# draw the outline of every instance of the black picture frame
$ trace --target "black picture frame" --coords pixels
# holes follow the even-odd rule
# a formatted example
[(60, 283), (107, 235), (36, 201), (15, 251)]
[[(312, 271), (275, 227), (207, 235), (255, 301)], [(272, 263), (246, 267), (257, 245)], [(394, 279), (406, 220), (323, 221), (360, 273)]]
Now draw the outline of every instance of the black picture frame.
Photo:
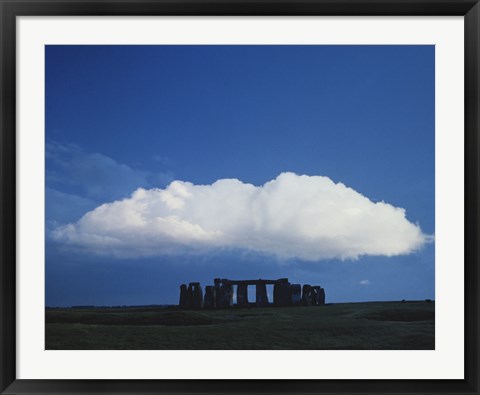
[[(0, 0), (1, 34), (1, 154), (0, 169), (1, 205), (0, 238), (1, 264), (0, 309), (1, 321), (0, 338), (1, 346), (0, 390), (2, 394), (87, 394), (202, 393), (316, 393), (320, 394), (335, 393), (399, 393), (479, 394), (479, 327), (478, 208), (479, 130), (480, 86), (479, 82), (480, 34), (480, 6), (477, 0), (302, 0), (298, 1), (290, 0), (114, 0), (99, 1), (81, 0)], [(377, 16), (394, 15), (403, 16), (428, 15), (463, 16), (465, 23), (465, 256), (465, 379), (461, 380), (24, 380), (16, 379), (16, 152), (15, 106), (16, 102), (16, 17), (25, 15), (76, 16), (115, 15), (298, 15), (364, 15)]]

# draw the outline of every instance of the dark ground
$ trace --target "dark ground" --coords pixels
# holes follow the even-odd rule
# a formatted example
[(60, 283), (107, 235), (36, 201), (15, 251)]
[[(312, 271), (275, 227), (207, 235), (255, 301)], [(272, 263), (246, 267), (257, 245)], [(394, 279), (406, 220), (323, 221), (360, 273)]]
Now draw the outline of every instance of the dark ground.
[(435, 348), (435, 303), (423, 301), (409, 302), (382, 302), (331, 304), (323, 306), (272, 308), (255, 308), (206, 311), (188, 311), (162, 307), (116, 308), (46, 309), (46, 349), (132, 349), (143, 350), (166, 349), (298, 349), (390, 349), (404, 349), (415, 350)]

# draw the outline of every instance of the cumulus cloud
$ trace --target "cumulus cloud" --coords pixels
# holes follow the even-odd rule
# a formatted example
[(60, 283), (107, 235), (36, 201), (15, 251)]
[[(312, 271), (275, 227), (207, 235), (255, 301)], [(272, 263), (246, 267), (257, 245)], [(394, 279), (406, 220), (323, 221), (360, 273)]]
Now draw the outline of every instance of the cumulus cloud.
[(345, 259), (355, 259), (362, 255), (392, 256), (412, 253), (421, 248), (431, 237), (423, 233), (419, 226), (407, 220), (405, 210), (383, 202), (374, 203), (366, 197), (341, 183), (335, 183), (329, 177), (300, 175), (292, 173), (282, 173), (277, 178), (259, 186), (241, 182), (237, 179), (221, 179), (210, 185), (195, 185), (189, 182), (173, 181), (164, 189), (137, 189), (129, 198), (104, 204), (87, 213), (77, 222), (56, 228), (51, 235), (55, 240), (93, 252), (121, 257), (131, 257), (194, 253), (222, 249), (241, 249), (274, 255), (282, 259), (295, 258), (311, 261), (334, 258)]
[(371, 283), (367, 278), (366, 280), (362, 280), (358, 283), (361, 285), (371, 285)]

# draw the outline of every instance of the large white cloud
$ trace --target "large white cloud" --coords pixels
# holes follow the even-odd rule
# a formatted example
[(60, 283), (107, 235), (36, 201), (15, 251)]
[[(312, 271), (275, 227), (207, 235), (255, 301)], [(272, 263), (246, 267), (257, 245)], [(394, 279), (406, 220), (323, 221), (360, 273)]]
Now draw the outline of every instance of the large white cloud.
[(94, 252), (113, 255), (119, 257), (129, 257), (192, 253), (229, 248), (242, 249), (275, 255), (280, 258), (298, 258), (312, 261), (331, 258), (354, 259), (362, 255), (375, 255), (392, 256), (412, 253), (429, 241), (430, 236), (423, 234), (419, 226), (406, 220), (405, 210), (383, 202), (374, 203), (364, 196), (340, 183), (334, 183), (329, 177), (298, 175), (291, 173), (282, 173), (275, 179), (261, 186), (243, 183), (236, 179), (221, 179), (210, 185), (197, 185), (182, 181), (174, 181), (164, 189), (137, 189), (130, 198), (101, 205), (83, 216), (78, 222), (59, 227), (54, 230), (52, 236), (58, 241)]

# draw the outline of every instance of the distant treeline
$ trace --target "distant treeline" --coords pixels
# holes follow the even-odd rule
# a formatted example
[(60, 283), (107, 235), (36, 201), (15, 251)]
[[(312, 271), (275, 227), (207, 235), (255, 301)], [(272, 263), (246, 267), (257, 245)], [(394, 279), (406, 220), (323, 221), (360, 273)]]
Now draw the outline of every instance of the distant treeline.
[(171, 305), (166, 305), (152, 304), (150, 305), (125, 305), (107, 306), (85, 305), (76, 305), (68, 307), (64, 307), (46, 306), (46, 309), (128, 309), (151, 308), (165, 308), (173, 306)]
[[(178, 305), (164, 304), (152, 304), (148, 305), (124, 305), (108, 306), (104, 305), (100, 306), (90, 305), (76, 305), (68, 307), (54, 306), (46, 306), (46, 310), (63, 309), (147, 309), (151, 308), (170, 309), (178, 309)], [(436, 301), (431, 299), (419, 300), (407, 300), (403, 299), (399, 302), (419, 303), (424, 302), (429, 303), (433, 303)], [(367, 302), (349, 302), (352, 303), (396, 303), (399, 301), (369, 301)], [(348, 302), (343, 302), (339, 304), (347, 303)], [(333, 304), (332, 302), (328, 304)]]

